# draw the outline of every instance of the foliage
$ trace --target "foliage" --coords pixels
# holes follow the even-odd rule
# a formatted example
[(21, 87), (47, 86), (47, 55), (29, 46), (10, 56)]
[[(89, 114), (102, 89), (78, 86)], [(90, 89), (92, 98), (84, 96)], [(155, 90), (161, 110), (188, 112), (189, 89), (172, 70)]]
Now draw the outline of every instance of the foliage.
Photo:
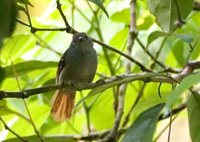
[(165, 104), (159, 104), (145, 111), (139, 116), (138, 117), (135, 121), (130, 127), (125, 134), (125, 135), (122, 141), (125, 142), (139, 141), (144, 142), (152, 141), (154, 131), (155, 131), (156, 122), (157, 122), (160, 112), (163, 109), (164, 105)]
[[(200, 75), (196, 69), (200, 68), (198, 61), (200, 54), (200, 12), (193, 10), (193, 0), (144, 0), (140, 1), (110, 0), (59, 0), (55, 1), (49, 0), (44, 0), (39, 2), (36, 0), (1, 0), (0, 5), (0, 59), (1, 63), (0, 72), (0, 139), (9, 142), (26, 141), (70, 141), (76, 141), (80, 140), (91, 141), (97, 141), (101, 140), (108, 141), (121, 141), (125, 142), (134, 141), (153, 141), (158, 134), (155, 130), (157, 126), (157, 122), (174, 115), (187, 107), (188, 111), (188, 116), (184, 113), (184, 118), (189, 120), (190, 134), (192, 141), (196, 142), (200, 141), (198, 128), (199, 126), (199, 88), (198, 84)], [(51, 98), (56, 90), (37, 94), (26, 99), (8, 98), (1, 99), (2, 94), (6, 96), (6, 92), (16, 92), (55, 84), (55, 75), (58, 62), (62, 54), (68, 47), (70, 43), (72, 34), (77, 31), (86, 33), (93, 38), (94, 46), (98, 55), (98, 69), (94, 81), (100, 82), (115, 79), (107, 84), (78, 92), (76, 96), (76, 105), (74, 109), (74, 114), (70, 120), (62, 123), (54, 122), (50, 114), (51, 104), (50, 106)], [(178, 111), (173, 111), (180, 106), (186, 106)], [(149, 69), (150, 74), (146, 74), (145, 69)], [(58, 4), (61, 4), (61, 12), (59, 10)], [(197, 60), (191, 64), (189, 61)], [(183, 94), (189, 97), (186, 99)], [(68, 22), (64, 21), (65, 17)]]

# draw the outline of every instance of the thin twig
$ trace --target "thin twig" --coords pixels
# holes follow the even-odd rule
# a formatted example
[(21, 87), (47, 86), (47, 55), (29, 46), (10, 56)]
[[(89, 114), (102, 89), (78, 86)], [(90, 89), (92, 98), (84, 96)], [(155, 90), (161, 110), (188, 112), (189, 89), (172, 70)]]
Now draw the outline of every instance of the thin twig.
[[(165, 37), (162, 42), (158, 50), (155, 55), (155, 59), (158, 59), (161, 52), (167, 39), (167, 37)], [(155, 68), (156, 62), (158, 60), (154, 60), (154, 62), (150, 65), (151, 69)]]
[(184, 24), (186, 23), (183, 21), (181, 13), (179, 4), (178, 4), (177, 0), (173, 1), (175, 2), (176, 10), (177, 10), (178, 20), (177, 26), (180, 27)]
[(23, 142), (28, 142), (28, 141), (19, 135), (10, 128), (8, 126), (2, 118), (0, 116), (0, 119), (4, 126), (6, 130), (7, 130), (13, 134), (19, 139)]
[(70, 1), (72, 6), (71, 11), (72, 22), (71, 23), (72, 28), (74, 28), (74, 23), (75, 23), (74, 19), (75, 5), (75, 0), (73, 0), (71, 3), (71, 0)]
[(33, 34), (39, 41), (36, 43), (42, 47), (47, 49), (53, 52), (59, 56), (61, 56), (63, 55), (59, 52), (55, 50), (51, 47), (50, 46), (49, 44), (44, 41), (41, 37), (36, 34)]
[(70, 26), (62, 10), (60, 0), (58, 0), (56, 1), (57, 7), (57, 8), (65, 24), (66, 28), (66, 32), (68, 33), (72, 33), (73, 34), (78, 32)]
[[(42, 142), (43, 140), (36, 127), (34, 123), (30, 112), (27, 105), (25, 99), (24, 101), (24, 97), (23, 99), (22, 97), (24, 105), (28, 114), (30, 121), (36, 134), (40, 140)], [(14, 66), (14, 63), (12, 61), (11, 56), (10, 59), (13, 71), (17, 82), (18, 87), (20, 91), (22, 90), (20, 85), (17, 72)]]
[[(92, 27), (96, 28), (93, 22), (87, 18), (87, 17), (74, 3), (74, 1), (70, 0), (69, 1), (73, 6), (85, 20), (91, 25), (92, 25)], [(72, 27), (73, 27), (73, 26), (72, 25)]]
[[(89, 7), (93, 14), (95, 21), (95, 22), (97, 26), (95, 29), (100, 40), (100, 41), (104, 42), (104, 40), (101, 29), (99, 22), (99, 20), (97, 16), (98, 13), (95, 12), (92, 7), (88, 1), (86, 1)], [(103, 52), (107, 62), (111, 75), (115, 75), (115, 70), (113, 66), (113, 64), (110, 57), (108, 52), (106, 48), (103, 48)]]
[(66, 31), (66, 28), (41, 28), (31, 27), (30, 25), (23, 22), (18, 19), (16, 19), (17, 22), (27, 27), (32, 28), (32, 31), (30, 32), (34, 33), (38, 31)]
[(164, 64), (159, 61), (148, 51), (140, 40), (141, 39), (137, 38), (137, 41), (142, 48), (152, 59), (152, 60), (163, 68), (165, 69), (166, 68)]
[(170, 142), (171, 133), (172, 125), (172, 119), (173, 121), (172, 116), (173, 115), (171, 111), (170, 113), (170, 118), (169, 122), (170, 120), (169, 125), (168, 137), (168, 141), (166, 142)]
[(200, 41), (200, 35), (199, 35), (196, 41), (196, 43), (195, 41), (193, 45), (190, 43), (189, 42), (190, 52), (186, 60), (186, 62), (190, 62), (189, 61), (192, 55), (193, 51), (195, 51), (195, 49)]
[[(153, 142), (157, 142), (157, 141), (161, 136), (167, 129), (169, 127), (170, 123), (168, 123), (160, 132), (155, 138), (153, 141)], [(178, 116), (178, 114), (174, 116), (172, 120), (172, 123)]]
[[(32, 28), (32, 24), (29, 12), (28, 5), (25, 1), (25, 5), (26, 15), (27, 15), (30, 26)], [(31, 30), (32, 30), (33, 29), (31, 29)]]
[(166, 72), (179, 73), (179, 71), (170, 67), (169, 67), (165, 65), (161, 62), (157, 60), (157, 58), (152, 55), (145, 47), (144, 45), (139, 38), (135, 39), (137, 40), (139, 44), (142, 48), (151, 58), (154, 62), (161, 66), (164, 70), (161, 72)]
[(116, 53), (117, 53), (122, 56), (126, 58), (140, 67), (142, 71), (153, 72), (152, 70), (147, 68), (139, 62), (130, 56), (125, 53), (122, 52), (111, 46), (104, 43), (93, 38), (92, 39), (92, 40), (100, 45), (101, 45), (106, 48)]

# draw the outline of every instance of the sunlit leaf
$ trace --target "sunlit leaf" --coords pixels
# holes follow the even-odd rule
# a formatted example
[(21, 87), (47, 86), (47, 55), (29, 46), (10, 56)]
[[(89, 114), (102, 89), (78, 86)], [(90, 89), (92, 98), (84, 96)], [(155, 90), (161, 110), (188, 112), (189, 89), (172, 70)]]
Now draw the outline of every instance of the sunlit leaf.
[[(18, 75), (19, 75), (30, 72), (31, 71), (40, 69), (44, 69), (53, 67), (57, 67), (58, 63), (56, 62), (50, 62), (34, 61), (28, 61), (20, 63), (14, 65), (14, 67)], [(5, 76), (7, 77), (14, 76), (13, 67), (11, 64), (10, 66), (8, 66), (4, 68), (3, 68), (5, 72)]]
[(128, 8), (126, 8), (122, 10), (113, 14), (110, 18), (112, 21), (121, 23), (128, 24), (130, 23), (130, 9)]
[(125, 28), (119, 31), (119, 32), (114, 35), (110, 41), (110, 45), (115, 46), (113, 47), (118, 47), (119, 48), (123, 46), (127, 40), (128, 34), (128, 28)]
[(1, 56), (3, 56), (4, 57), (2, 62), (7, 62), (9, 59), (11, 57), (13, 61), (14, 61), (20, 57), (25, 53), (28, 51), (29, 51), (35, 47), (36, 45), (36, 40), (33, 36), (24, 34), (20, 34), (18, 35), (12, 36), (12, 37), (7, 39), (4, 43)]
[(146, 12), (141, 16), (143, 17), (139, 17), (137, 21), (137, 26), (138, 30), (147, 30), (154, 24), (155, 20), (154, 16), (152, 16), (149, 12), (148, 10), (147, 12)]
[[(50, 110), (48, 106), (43, 104), (39, 104), (36, 102), (31, 102), (33, 103), (29, 103), (28, 108), (32, 117), (33, 122), (38, 130), (43, 124), (44, 124), (46, 120), (49, 116), (49, 112)], [(12, 130), (21, 135), (22, 136), (27, 136), (35, 134), (33, 127), (30, 121), (28, 123), (25, 119), (21, 118), (18, 118), (18, 122), (17, 120), (12, 126)], [(12, 138), (13, 136), (10, 132), (8, 135), (8, 138)], [(28, 116), (25, 117), (29, 118)]]
[(164, 104), (159, 104), (157, 105), (152, 107), (145, 111), (141, 114), (139, 116), (128, 129), (124, 136), (122, 140), (122, 142), (152, 142), (153, 136), (156, 126), (159, 115), (164, 106)]

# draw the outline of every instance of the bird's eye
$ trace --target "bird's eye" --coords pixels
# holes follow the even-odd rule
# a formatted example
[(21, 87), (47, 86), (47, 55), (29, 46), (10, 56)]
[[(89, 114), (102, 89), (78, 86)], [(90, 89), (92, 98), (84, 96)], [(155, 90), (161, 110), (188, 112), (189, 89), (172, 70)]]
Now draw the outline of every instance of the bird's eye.
[(85, 36), (86, 40), (88, 37), (86, 34)]

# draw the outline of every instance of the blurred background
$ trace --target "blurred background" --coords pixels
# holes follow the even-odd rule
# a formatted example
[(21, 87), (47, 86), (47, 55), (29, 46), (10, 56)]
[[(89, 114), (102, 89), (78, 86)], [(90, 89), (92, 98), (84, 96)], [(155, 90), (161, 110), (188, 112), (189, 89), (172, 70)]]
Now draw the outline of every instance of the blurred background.
[[(89, 97), (74, 110), (74, 115), (70, 120), (63, 123), (58, 123), (54, 122), (50, 114), (50, 101), (55, 92), (53, 91), (32, 96), (25, 100), (9, 98), (0, 100), (0, 116), (13, 131), (23, 136), (27, 136), (36, 135), (31, 123), (33, 122), (37, 130), (44, 136), (52, 135), (71, 134), (87, 134), (88, 131), (93, 132), (107, 130), (111, 129), (114, 123), (115, 118), (114, 101), (114, 93), (117, 87), (114, 87)], [(38, 31), (34, 33), (29, 32), (31, 28), (17, 22), (17, 25), (13, 35), (5, 40), (0, 53), (1, 66), (6, 69), (6, 74), (0, 86), (0, 90), (9, 91), (16, 91), (40, 87), (47, 85), (55, 84), (55, 80), (57, 65), (62, 55), (69, 46), (72, 36), (64, 31)], [(177, 29), (174, 35), (170, 36), (152, 36), (155, 31), (162, 31), (155, 21), (156, 19), (149, 11), (147, 0), (138, 0), (136, 7), (136, 19), (138, 34), (138, 38), (149, 52), (164, 64), (173, 68), (182, 68), (188, 60), (198, 60), (200, 51), (199, 32), (200, 34), (200, 13), (192, 11), (185, 20), (187, 22), (181, 28)], [(85, 32), (90, 36), (114, 47), (121, 51), (126, 52), (127, 41), (129, 31), (130, 15), (130, 0), (105, 0), (104, 5), (109, 15), (109, 17), (93, 3), (82, 0), (61, 0), (63, 11), (70, 25), (79, 32)], [(130, 82), (126, 91), (124, 114), (122, 122), (141, 91), (142, 96), (131, 113), (129, 122), (127, 124), (128, 127), (138, 116), (142, 112), (148, 108), (155, 105), (166, 101), (167, 97), (173, 88), (170, 84), (163, 83), (160, 90), (162, 97), (160, 98), (158, 94), (158, 89), (159, 83), (145, 83), (141, 81)], [(28, 7), (33, 27), (38, 28), (64, 28), (65, 25), (56, 7), (56, 0), (45, 0), (41, 1), (35, 0), (29, 0), (30, 4)], [(125, 73), (125, 67), (127, 59), (111, 51), (107, 50), (112, 66), (108, 65), (108, 60), (105, 56), (105, 52), (101, 46), (95, 43), (94, 47), (98, 54), (99, 63), (97, 73), (95, 77), (94, 82), (101, 78), (107, 78)], [(185, 109), (175, 116), (172, 125), (170, 142), (190, 142), (187, 110)], [(147, 67), (153, 66), (154, 62), (136, 40), (132, 50), (131, 56)], [(168, 136), (168, 127), (170, 120), (166, 119), (158, 122), (157, 128), (154, 137), (157, 142), (167, 142)], [(0, 141), (7, 139), (13, 138), (16, 136), (4, 129), (4, 125), (0, 122)], [(24, 11), (20, 11), (17, 19), (25, 23), (29, 24), (28, 18)], [(76, 103), (91, 92), (89, 89), (77, 94)], [(188, 92), (185, 92), (176, 104), (176, 106), (186, 102)], [(131, 68), (131, 73), (136, 73), (140, 72), (139, 67), (132, 63)], [(162, 69), (158, 64), (152, 68), (157, 71)], [(188, 44), (195, 45), (194, 49), (189, 48)], [(27, 106), (32, 118), (31, 122), (26, 106)], [(12, 62), (13, 62), (16, 72), (13, 71)], [(149, 42), (150, 35), (153, 41)], [(179, 37), (175, 35), (183, 35)], [(86, 107), (88, 109), (86, 114)], [(16, 80), (17, 75), (18, 81)]]

